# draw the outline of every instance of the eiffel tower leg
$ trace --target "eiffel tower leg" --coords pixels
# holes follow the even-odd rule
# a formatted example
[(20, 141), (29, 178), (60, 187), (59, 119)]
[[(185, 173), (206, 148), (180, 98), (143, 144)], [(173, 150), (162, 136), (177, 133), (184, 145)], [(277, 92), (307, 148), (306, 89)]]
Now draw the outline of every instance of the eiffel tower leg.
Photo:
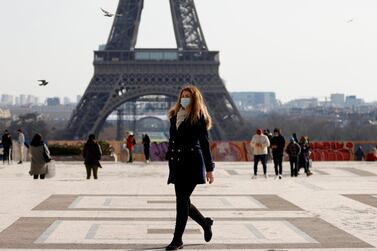
[(117, 133), (116, 138), (117, 140), (121, 140), (123, 139), (124, 129), (124, 121), (123, 119), (124, 109), (120, 108), (117, 111)]

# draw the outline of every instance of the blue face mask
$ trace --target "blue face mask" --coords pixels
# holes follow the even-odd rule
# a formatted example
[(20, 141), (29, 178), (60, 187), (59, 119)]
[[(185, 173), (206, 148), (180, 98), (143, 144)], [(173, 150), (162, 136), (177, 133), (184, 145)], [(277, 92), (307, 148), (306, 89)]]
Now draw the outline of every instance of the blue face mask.
[(181, 98), (181, 102), (180, 103), (183, 108), (186, 109), (189, 105), (191, 101), (191, 98)]

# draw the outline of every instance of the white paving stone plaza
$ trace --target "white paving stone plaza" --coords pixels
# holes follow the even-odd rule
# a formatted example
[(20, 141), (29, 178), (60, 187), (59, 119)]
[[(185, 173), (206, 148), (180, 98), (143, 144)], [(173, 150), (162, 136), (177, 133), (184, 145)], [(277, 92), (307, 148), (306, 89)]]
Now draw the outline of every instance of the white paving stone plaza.
[[(192, 201), (206, 216), (214, 218), (213, 239), (209, 244), (204, 242), (202, 229), (190, 219), (184, 237), (184, 250), (377, 250), (377, 163), (357, 162), (315, 162), (312, 170), (316, 174), (308, 178), (302, 174), (296, 178), (290, 178), (288, 163), (284, 163), (285, 174), (283, 180), (274, 180), (273, 165), (269, 163), (269, 178), (265, 179), (261, 174), (255, 181), (251, 179), (251, 163), (239, 162), (218, 162), (215, 174), (216, 182), (212, 185), (198, 186), (192, 197)], [(166, 184), (168, 171), (167, 162), (157, 162), (148, 165), (140, 162), (132, 164), (105, 162), (99, 172), (99, 180), (85, 180), (85, 166), (80, 162), (56, 162), (56, 177), (44, 180), (34, 180), (28, 174), (30, 163), (5, 165), (0, 164), (0, 250), (162, 250), (171, 240), (174, 229), (175, 211), (174, 187)]]

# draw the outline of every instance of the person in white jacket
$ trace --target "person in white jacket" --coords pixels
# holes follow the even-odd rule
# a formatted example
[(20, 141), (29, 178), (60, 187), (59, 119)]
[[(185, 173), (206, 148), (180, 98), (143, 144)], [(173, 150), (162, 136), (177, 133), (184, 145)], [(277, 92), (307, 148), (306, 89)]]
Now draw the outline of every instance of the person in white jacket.
[(19, 129), (17, 130), (18, 134), (18, 143), (20, 160), (19, 160), (18, 164), (22, 164), (23, 163), (24, 155), (24, 151), (25, 137), (23, 132), (22, 129)]
[(260, 160), (262, 162), (263, 170), (265, 178), (267, 178), (267, 163), (268, 147), (270, 146), (270, 142), (267, 136), (263, 134), (263, 130), (261, 129), (257, 129), (255, 134), (252, 138), (251, 142), (250, 143), (253, 150), (254, 158), (254, 174), (251, 178), (256, 179), (257, 175), (258, 164)]

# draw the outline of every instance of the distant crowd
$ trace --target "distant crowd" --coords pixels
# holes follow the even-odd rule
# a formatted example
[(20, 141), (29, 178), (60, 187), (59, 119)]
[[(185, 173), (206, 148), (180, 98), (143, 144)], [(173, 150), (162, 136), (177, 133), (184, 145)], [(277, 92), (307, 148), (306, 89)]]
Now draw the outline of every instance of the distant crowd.
[(311, 163), (310, 156), (310, 149), (309, 138), (306, 136), (302, 136), (299, 141), (295, 133), (294, 133), (289, 138), (289, 142), (286, 146), (286, 140), (282, 135), (280, 129), (275, 128), (272, 134), (269, 130), (257, 129), (255, 134), (250, 142), (254, 159), (254, 173), (252, 177), (253, 179), (257, 179), (258, 165), (260, 161), (263, 168), (264, 177), (267, 178), (267, 164), (268, 160), (273, 160), (275, 172), (275, 179), (282, 179), (283, 175), (283, 164), (284, 152), (289, 156), (290, 172), (291, 177), (297, 177), (301, 168), (304, 168), (306, 176), (310, 176), (313, 174), (310, 170)]
[[(283, 175), (283, 165), (284, 155), (288, 156), (291, 177), (296, 177), (300, 174), (300, 169), (304, 169), (304, 173), (308, 176), (314, 175), (310, 169), (312, 165), (310, 144), (308, 136), (301, 136), (299, 140), (295, 133), (288, 137), (288, 143), (279, 129), (275, 128), (272, 133), (267, 129), (257, 129), (250, 142), (252, 153), (254, 158), (252, 179), (257, 179), (259, 162), (262, 165), (264, 177), (268, 179), (267, 170), (268, 162), (273, 162), (275, 174), (275, 179), (282, 179)], [(25, 154), (25, 148), (28, 148), (31, 158), (31, 166), (30, 173), (35, 179), (39, 178), (44, 179), (48, 170), (46, 168), (51, 159), (48, 147), (40, 134), (35, 134), (30, 142), (26, 142), (24, 133), (22, 129), (17, 129), (17, 140), (13, 140), (9, 130), (5, 130), (2, 136), (0, 146), (0, 156), (2, 156), (3, 164), (12, 162), (13, 155), (12, 153), (15, 149), (18, 153), (17, 163), (22, 164), (26, 158)], [(94, 135), (90, 135), (84, 147), (83, 155), (87, 172), (87, 178), (90, 179), (92, 172), (94, 178), (98, 179), (98, 168), (102, 168), (99, 162), (102, 154), (101, 148), (97, 142)], [(134, 149), (136, 142), (133, 132), (127, 131), (123, 140), (121, 147), (120, 157), (122, 162), (133, 163), (134, 159)], [(361, 145), (356, 148), (354, 160), (359, 161), (366, 160), (373, 161), (377, 161), (377, 146), (371, 152), (365, 153)], [(141, 143), (143, 146), (145, 162), (150, 164), (150, 150), (151, 140), (147, 134), (143, 134)], [(115, 155), (112, 150), (113, 156)]]

